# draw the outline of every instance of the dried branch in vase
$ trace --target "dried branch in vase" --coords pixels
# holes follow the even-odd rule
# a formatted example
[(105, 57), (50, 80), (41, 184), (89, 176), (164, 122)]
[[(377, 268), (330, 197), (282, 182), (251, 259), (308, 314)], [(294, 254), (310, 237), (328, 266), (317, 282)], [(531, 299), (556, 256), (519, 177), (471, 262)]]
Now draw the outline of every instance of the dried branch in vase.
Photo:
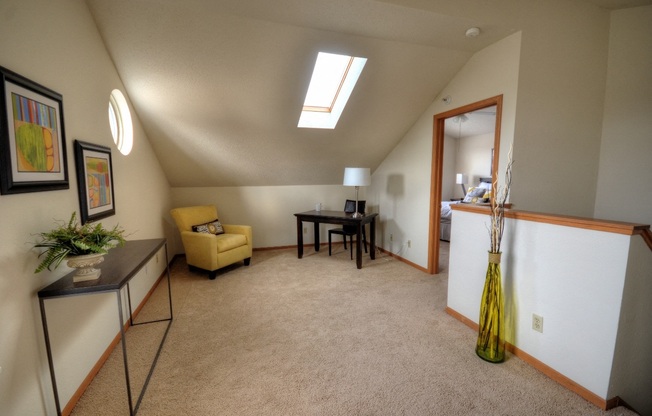
[(513, 166), (512, 153), (513, 147), (510, 146), (505, 176), (505, 184), (499, 187), (497, 179), (494, 180), (492, 187), (494, 196), (490, 202), (490, 224), (489, 228), (490, 240), (490, 253), (499, 253), (504, 229), (504, 215), (505, 205), (509, 195), (511, 187), (512, 173), (512, 164)]

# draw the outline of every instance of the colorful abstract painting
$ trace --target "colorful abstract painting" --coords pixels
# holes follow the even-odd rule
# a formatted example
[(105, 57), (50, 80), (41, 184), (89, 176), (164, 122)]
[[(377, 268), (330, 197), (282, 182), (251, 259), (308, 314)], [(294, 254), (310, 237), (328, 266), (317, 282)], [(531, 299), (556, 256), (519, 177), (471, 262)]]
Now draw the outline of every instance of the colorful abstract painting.
[(12, 106), (13, 110), (15, 143), (17, 154), (17, 172), (59, 172), (61, 168), (59, 161), (59, 152), (56, 110), (52, 107), (12, 92)]
[(0, 194), (9, 194), (69, 189), (66, 144), (63, 111), (63, 100), (61, 95), (47, 88), (5, 68), (0, 67), (0, 139)]
[(111, 203), (111, 185), (108, 160), (104, 158), (90, 157), (86, 157), (87, 192), (88, 198), (88, 205), (90, 209), (110, 205)]
[(78, 183), (81, 218), (83, 223), (106, 217), (115, 214), (115, 200), (111, 154), (111, 149), (105, 146), (76, 140), (74, 144)]

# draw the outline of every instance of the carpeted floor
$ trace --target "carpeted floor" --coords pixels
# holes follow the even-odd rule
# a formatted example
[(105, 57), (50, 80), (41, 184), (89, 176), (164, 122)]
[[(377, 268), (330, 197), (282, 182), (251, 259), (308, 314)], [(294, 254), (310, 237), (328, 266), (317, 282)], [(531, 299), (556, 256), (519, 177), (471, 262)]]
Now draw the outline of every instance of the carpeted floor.
[[(474, 351), (476, 333), (446, 313), (447, 274), (429, 275), (380, 253), (374, 262), (366, 255), (360, 271), (340, 245), (331, 258), (326, 248), (315, 254), (310, 248), (300, 261), (293, 249), (254, 252), (251, 267), (233, 266), (212, 281), (203, 273), (189, 272), (182, 258), (175, 261), (172, 268), (174, 320), (138, 414), (143, 416), (162, 415), (635, 415), (623, 407), (604, 412), (511, 355), (503, 364), (490, 364), (479, 359)], [(120, 349), (116, 350), (73, 410), (74, 416), (128, 414)], [(143, 383), (146, 364), (152, 358), (165, 323), (130, 328), (127, 339), (130, 356), (130, 370), (137, 390)], [(140, 315), (139, 320), (164, 317), (166, 291), (158, 290)]]

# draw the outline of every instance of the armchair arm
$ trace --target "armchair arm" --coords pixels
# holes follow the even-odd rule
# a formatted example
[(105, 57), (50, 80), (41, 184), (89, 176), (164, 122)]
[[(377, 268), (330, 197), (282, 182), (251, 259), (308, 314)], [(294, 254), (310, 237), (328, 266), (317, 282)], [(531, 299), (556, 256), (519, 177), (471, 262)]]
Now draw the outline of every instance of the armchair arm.
[(200, 233), (189, 231), (182, 231), (181, 234), (182, 241), (185, 251), (187, 260), (189, 264), (208, 270), (214, 270), (217, 266), (217, 261), (216, 257), (217, 249), (217, 240), (215, 235), (206, 233)]
[(225, 233), (232, 234), (241, 234), (246, 236), (247, 240), (247, 244), (251, 246), (253, 244), (252, 235), (252, 227), (248, 225), (232, 225), (222, 224), (224, 229)]

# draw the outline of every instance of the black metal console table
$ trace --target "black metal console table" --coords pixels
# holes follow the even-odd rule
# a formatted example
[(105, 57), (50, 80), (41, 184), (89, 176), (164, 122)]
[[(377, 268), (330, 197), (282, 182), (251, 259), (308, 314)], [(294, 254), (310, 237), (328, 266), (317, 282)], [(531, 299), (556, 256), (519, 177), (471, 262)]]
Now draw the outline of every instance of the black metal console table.
[[(116, 294), (119, 319), (119, 324), (130, 416), (135, 415), (137, 411), (155, 367), (173, 319), (169, 265), (167, 253), (167, 244), (165, 239), (131, 240), (123, 246), (111, 249), (99, 267), (102, 271), (99, 279), (91, 281), (73, 283), (73, 272), (44, 288), (38, 292), (42, 320), (48, 359), (57, 411), (58, 415), (62, 415), (53, 362), (53, 358), (44, 303), (47, 299), (112, 292)], [(129, 284), (131, 280), (148, 262), (160, 249), (165, 246), (166, 271), (168, 288), (169, 308), (169, 318), (137, 323), (134, 323)], [(133, 403), (128, 366), (128, 361), (121, 291), (126, 285), (127, 293), (129, 321), (131, 326), (168, 321), (165, 331), (142, 389), (135, 404)]]

